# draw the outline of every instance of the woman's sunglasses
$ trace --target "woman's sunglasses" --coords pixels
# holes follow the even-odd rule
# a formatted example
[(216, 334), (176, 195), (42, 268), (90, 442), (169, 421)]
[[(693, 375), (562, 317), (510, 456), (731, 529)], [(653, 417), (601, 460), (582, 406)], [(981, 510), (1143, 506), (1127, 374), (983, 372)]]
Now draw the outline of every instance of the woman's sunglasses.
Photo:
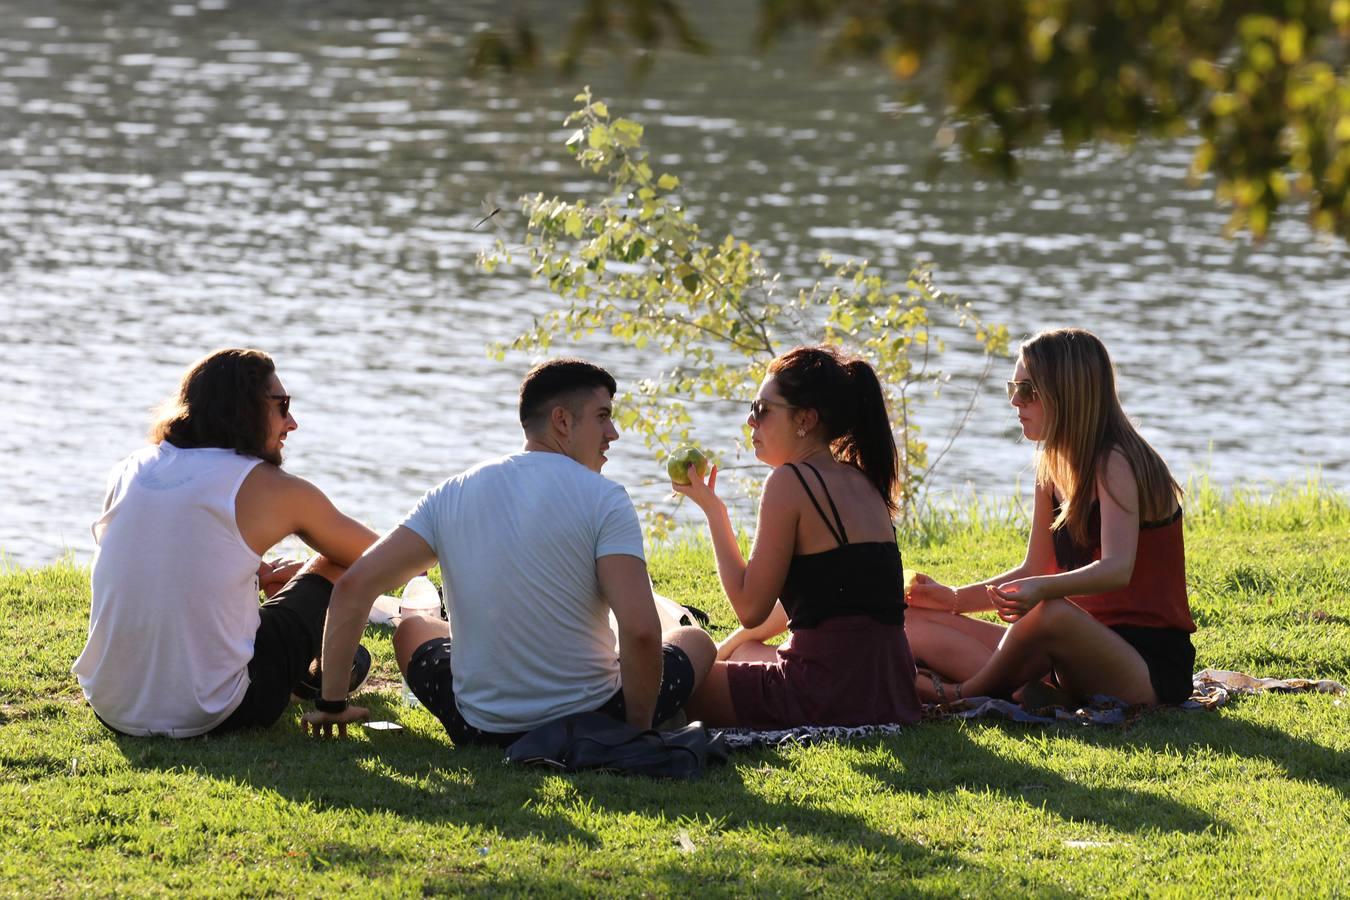
[(771, 408), (777, 407), (789, 409), (796, 408), (789, 404), (772, 401), (768, 401), (758, 398), (750, 402), (750, 416), (757, 421), (762, 420)]
[(1038, 393), (1033, 383), (1027, 379), (1023, 381), (1006, 381), (1006, 387), (1009, 400), (1020, 404), (1024, 404), (1036, 401), (1038, 397)]
[(289, 408), (291, 401), (290, 395), (278, 394), (268, 394), (269, 398), (277, 401), (280, 415), (284, 419), (288, 417), (289, 413)]

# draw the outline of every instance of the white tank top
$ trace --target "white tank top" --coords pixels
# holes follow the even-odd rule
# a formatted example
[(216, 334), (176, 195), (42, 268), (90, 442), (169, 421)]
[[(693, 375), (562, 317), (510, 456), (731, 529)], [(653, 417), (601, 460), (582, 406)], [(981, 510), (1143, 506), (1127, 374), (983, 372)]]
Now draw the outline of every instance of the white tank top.
[(242, 482), (261, 460), (221, 448), (180, 449), (165, 441), (131, 455), (111, 471), (104, 513), (92, 526), (97, 549), (92, 568), (92, 604), (88, 643), (72, 668), (92, 708), (110, 726), (126, 734), (189, 737), (205, 733), (226, 719), (240, 704), (249, 684), (247, 671), (259, 622), (257, 573), (260, 557), (244, 542), (236, 523), (235, 500)]

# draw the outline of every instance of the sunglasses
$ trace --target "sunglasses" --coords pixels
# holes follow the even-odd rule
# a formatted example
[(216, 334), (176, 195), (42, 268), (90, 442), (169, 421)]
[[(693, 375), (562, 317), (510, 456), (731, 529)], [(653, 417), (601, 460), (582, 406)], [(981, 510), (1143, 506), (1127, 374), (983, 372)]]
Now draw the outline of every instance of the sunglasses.
[(757, 398), (750, 403), (750, 416), (757, 421), (762, 420), (767, 414), (770, 409), (777, 407), (788, 409), (792, 409), (797, 408), (789, 404)]
[(1021, 404), (1025, 404), (1036, 401), (1039, 395), (1032, 381), (1025, 380), (1023, 381), (1006, 381), (1008, 400)]
[(292, 399), (290, 395), (280, 394), (268, 394), (269, 399), (277, 400), (279, 412), (283, 419), (288, 417), (290, 404)]

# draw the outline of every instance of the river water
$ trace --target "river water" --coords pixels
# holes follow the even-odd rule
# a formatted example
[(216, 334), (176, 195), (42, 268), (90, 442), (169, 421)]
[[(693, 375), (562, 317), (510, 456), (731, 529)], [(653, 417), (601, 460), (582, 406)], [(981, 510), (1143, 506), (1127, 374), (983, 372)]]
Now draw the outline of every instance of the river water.
[[(69, 551), (87, 559), (107, 467), (140, 444), (153, 407), (194, 359), (220, 345), (260, 346), (276, 356), (301, 429), (289, 440), (288, 468), (318, 483), (343, 508), (383, 530), (429, 486), (482, 458), (518, 447), (514, 392), (529, 359), (488, 360), (485, 343), (513, 335), (553, 301), (520, 272), (479, 273), (474, 258), (492, 236), (472, 226), (489, 206), (535, 190), (571, 196), (593, 190), (562, 148), (562, 122), (584, 77), (615, 112), (639, 119), (662, 168), (680, 174), (689, 206), (708, 232), (750, 240), (793, 287), (813, 280), (820, 251), (867, 258), (900, 279), (915, 258), (936, 264), (939, 283), (1021, 337), (1046, 326), (1083, 325), (1103, 335), (1119, 366), (1123, 403), (1181, 477), (1204, 471), (1221, 484), (1301, 478), (1319, 466), (1325, 483), (1350, 489), (1350, 251), (1288, 216), (1265, 243), (1224, 239), (1210, 183), (1188, 183), (1189, 148), (1179, 144), (1031, 153), (1019, 182), (990, 180), (954, 159), (933, 175), (935, 119), (870, 68), (819, 70), (802, 43), (760, 57), (744, 53), (748, 25), (709, 3), (697, 17), (724, 52), (706, 60), (668, 54), (642, 82), (603, 62), (573, 80), (550, 75), (514, 80), (465, 78), (466, 49), (475, 30), (501, 7), (488, 2), (179, 3), (0, 0), (0, 550), (17, 564), (37, 564)], [(1003, 399), (1001, 365), (932, 482), (933, 497), (1008, 496), (1029, 483), (1030, 454)], [(667, 503), (652, 450), (621, 439), (606, 471), (645, 503)], [(966, 405), (976, 358), (957, 349), (943, 362), (954, 383), (922, 412), (934, 445)], [(744, 464), (741, 406), (700, 408), (695, 422), (703, 443)], [(659, 374), (671, 361), (594, 339), (580, 350), (613, 368), (621, 382)]]

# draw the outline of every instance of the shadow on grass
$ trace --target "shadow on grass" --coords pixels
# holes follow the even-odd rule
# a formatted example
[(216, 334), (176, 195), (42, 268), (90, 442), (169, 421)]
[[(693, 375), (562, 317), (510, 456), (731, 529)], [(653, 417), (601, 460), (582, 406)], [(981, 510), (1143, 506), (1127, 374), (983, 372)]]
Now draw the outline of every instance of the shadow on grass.
[[(933, 729), (928, 744), (929, 761), (917, 768), (865, 767), (867, 772), (897, 791), (921, 792), (964, 788), (1019, 799), (1071, 822), (1090, 822), (1118, 831), (1231, 832), (1234, 826), (1209, 813), (1164, 795), (1169, 773), (1152, 772), (1140, 778), (1143, 789), (1082, 784), (1050, 769), (988, 751), (974, 743), (967, 728), (952, 722), (948, 727)], [(1266, 764), (1293, 779), (1323, 785), (1350, 797), (1350, 754), (1293, 736), (1284, 730), (1216, 713), (1163, 710), (1148, 714), (1129, 728), (1069, 726), (1031, 726), (996, 720), (982, 722), (983, 727), (998, 728), (1013, 740), (1049, 735), (1108, 750), (1145, 750), (1163, 757), (1182, 757), (1182, 771), (1174, 777), (1189, 778), (1184, 758), (1209, 754)]]
[[(683, 890), (693, 881), (715, 890), (760, 888), (793, 893), (822, 888), (819, 879), (844, 877), (862, 852), (870, 862), (869, 877), (885, 883), (958, 868), (992, 884), (1003, 876), (958, 853), (934, 850), (874, 828), (864, 815), (766, 798), (742, 777), (749, 772), (735, 762), (791, 766), (778, 753), (759, 752), (712, 770), (700, 782), (680, 783), (593, 773), (563, 776), (566, 803), (549, 801), (561, 777), (549, 770), (507, 766), (499, 749), (451, 746), (443, 735), (368, 732), (368, 741), (303, 738), (289, 715), (271, 729), (183, 741), (109, 735), (133, 769), (195, 773), (200, 777), (272, 793), (313, 809), (389, 813), (407, 821), (466, 827), (506, 839), (543, 841), (571, 854), (604, 849), (626, 816), (646, 817), (674, 833), (678, 822), (717, 822), (717, 832), (740, 835), (728, 846), (709, 846), (675, 864), (633, 862), (659, 883)], [(786, 841), (809, 840), (807, 858), (774, 868), (773, 881), (760, 883), (754, 874), (765, 862), (738, 848), (740, 840), (767, 832)], [(575, 892), (579, 883), (602, 883), (610, 873), (588, 873), (584, 867), (575, 871), (575, 880), (546, 871), (515, 876), (520, 890)], [(429, 868), (426, 889), (451, 891), (479, 884), (473, 867), (452, 866), (446, 871)], [(372, 717), (387, 718), (395, 707), (372, 702)], [(350, 848), (327, 843), (319, 850), (339, 858)], [(1052, 884), (1034, 884), (1036, 892), (1053, 896), (1059, 893)], [(916, 896), (945, 894), (911, 885), (906, 891)], [(491, 888), (510, 890), (513, 882), (494, 880)]]
[[(893, 790), (917, 793), (935, 793), (963, 789), (977, 793), (988, 793), (1038, 808), (1069, 822), (1089, 822), (1120, 831), (1144, 831), (1154, 829), (1195, 833), (1228, 828), (1206, 812), (1151, 791), (1080, 783), (1052, 769), (996, 753), (975, 743), (968, 728), (954, 724), (925, 729), (925, 757), (915, 765), (902, 768), (867, 765), (863, 770)], [(991, 720), (982, 726), (1002, 729), (1011, 739), (1046, 734), (1044, 728)]]

